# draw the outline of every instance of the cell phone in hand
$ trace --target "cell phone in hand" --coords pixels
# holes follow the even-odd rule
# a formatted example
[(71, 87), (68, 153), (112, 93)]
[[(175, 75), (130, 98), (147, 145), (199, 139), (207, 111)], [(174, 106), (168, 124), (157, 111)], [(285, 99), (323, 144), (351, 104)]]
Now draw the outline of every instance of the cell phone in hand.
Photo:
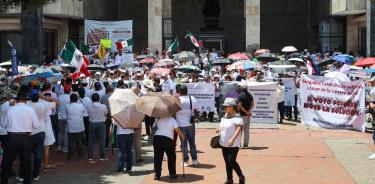
[(49, 97), (51, 97), (51, 93), (45, 93), (44, 96)]

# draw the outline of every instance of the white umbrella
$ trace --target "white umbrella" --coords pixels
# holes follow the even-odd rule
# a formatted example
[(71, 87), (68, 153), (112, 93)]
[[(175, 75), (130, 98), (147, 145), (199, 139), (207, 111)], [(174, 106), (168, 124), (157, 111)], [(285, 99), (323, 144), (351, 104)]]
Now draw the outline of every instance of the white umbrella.
[(130, 89), (116, 89), (109, 99), (110, 108), (111, 108), (112, 117), (124, 128), (138, 128), (140, 124), (144, 117), (144, 114), (138, 110), (137, 110), (135, 105), (138, 98), (138, 96)]
[(283, 52), (289, 53), (290, 52), (296, 52), (299, 50), (297, 49), (293, 46), (287, 46), (283, 48), (282, 51)]
[(335, 78), (341, 81), (348, 82), (350, 82), (350, 78), (345, 74), (340, 72), (334, 71), (332, 72), (330, 72), (326, 74), (325, 73), (325, 77), (330, 78)]

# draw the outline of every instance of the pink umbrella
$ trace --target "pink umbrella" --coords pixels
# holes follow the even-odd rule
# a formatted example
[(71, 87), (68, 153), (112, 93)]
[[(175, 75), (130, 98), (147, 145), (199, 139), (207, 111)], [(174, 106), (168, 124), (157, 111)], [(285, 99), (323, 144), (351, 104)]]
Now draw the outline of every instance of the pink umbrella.
[(368, 57), (370, 58), (364, 58), (357, 61), (354, 65), (357, 66), (371, 66), (375, 64), (375, 58)]
[(256, 56), (260, 55), (264, 53), (268, 53), (272, 52), (268, 49), (260, 49), (256, 50), (256, 52), (254, 54), (254, 56)]
[(247, 55), (244, 53), (238, 52), (236, 53), (231, 55), (227, 58), (234, 60), (250, 60), (251, 58)]
[(157, 60), (152, 58), (144, 58), (146, 59), (142, 59), (140, 62), (141, 64), (152, 63), (153, 64), (157, 62)]
[(161, 74), (165, 73), (169, 74), (170, 70), (165, 68), (157, 67), (155, 68), (154, 68), (149, 72), (159, 75), (163, 75)]

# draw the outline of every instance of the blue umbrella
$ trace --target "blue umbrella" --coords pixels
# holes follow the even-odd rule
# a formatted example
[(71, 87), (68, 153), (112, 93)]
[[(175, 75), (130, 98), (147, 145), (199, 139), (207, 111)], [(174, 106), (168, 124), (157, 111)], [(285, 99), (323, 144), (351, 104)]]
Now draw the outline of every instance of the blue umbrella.
[(354, 57), (350, 55), (345, 54), (341, 54), (336, 56), (335, 57), (334, 55), (333, 60), (346, 64), (350, 65), (353, 61), (354, 59)]
[(369, 73), (375, 73), (375, 68), (369, 68), (365, 69), (366, 72)]

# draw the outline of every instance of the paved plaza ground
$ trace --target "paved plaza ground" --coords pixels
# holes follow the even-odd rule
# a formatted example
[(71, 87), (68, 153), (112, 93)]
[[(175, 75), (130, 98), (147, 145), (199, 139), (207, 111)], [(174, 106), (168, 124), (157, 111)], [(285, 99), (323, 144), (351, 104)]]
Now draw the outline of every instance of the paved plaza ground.
[[(246, 177), (247, 183), (258, 184), (342, 184), (375, 184), (375, 161), (368, 161), (367, 156), (374, 150), (370, 134), (354, 131), (340, 130), (331, 130), (316, 128), (308, 128), (297, 123), (287, 122), (286, 124), (278, 125), (254, 124), (251, 130), (251, 147), (247, 149), (240, 149), (238, 161)], [(153, 181), (153, 149), (144, 142), (144, 157), (145, 161), (141, 164), (136, 164), (131, 175), (115, 173), (116, 157), (116, 150), (112, 156), (110, 149), (107, 153), (109, 160), (92, 164), (87, 163), (87, 160), (71, 161), (66, 161), (62, 153), (53, 151), (51, 160), (56, 164), (56, 169), (43, 173), (37, 183), (54, 184), (97, 184), (128, 183), (135, 184), (140, 183), (210, 183), (215, 184), (224, 182), (226, 178), (225, 166), (220, 149), (212, 149), (209, 145), (210, 138), (215, 134), (214, 128), (219, 125), (215, 123), (203, 123), (198, 125), (197, 138), (198, 158), (201, 164), (197, 167), (185, 167), (185, 178), (182, 177), (181, 153), (178, 148), (177, 157), (177, 165), (179, 178), (175, 180), (169, 180), (166, 159), (163, 163), (162, 181), (157, 182)], [(11, 183), (15, 183), (14, 177), (10, 179)], [(237, 175), (233, 179), (238, 182)]]

